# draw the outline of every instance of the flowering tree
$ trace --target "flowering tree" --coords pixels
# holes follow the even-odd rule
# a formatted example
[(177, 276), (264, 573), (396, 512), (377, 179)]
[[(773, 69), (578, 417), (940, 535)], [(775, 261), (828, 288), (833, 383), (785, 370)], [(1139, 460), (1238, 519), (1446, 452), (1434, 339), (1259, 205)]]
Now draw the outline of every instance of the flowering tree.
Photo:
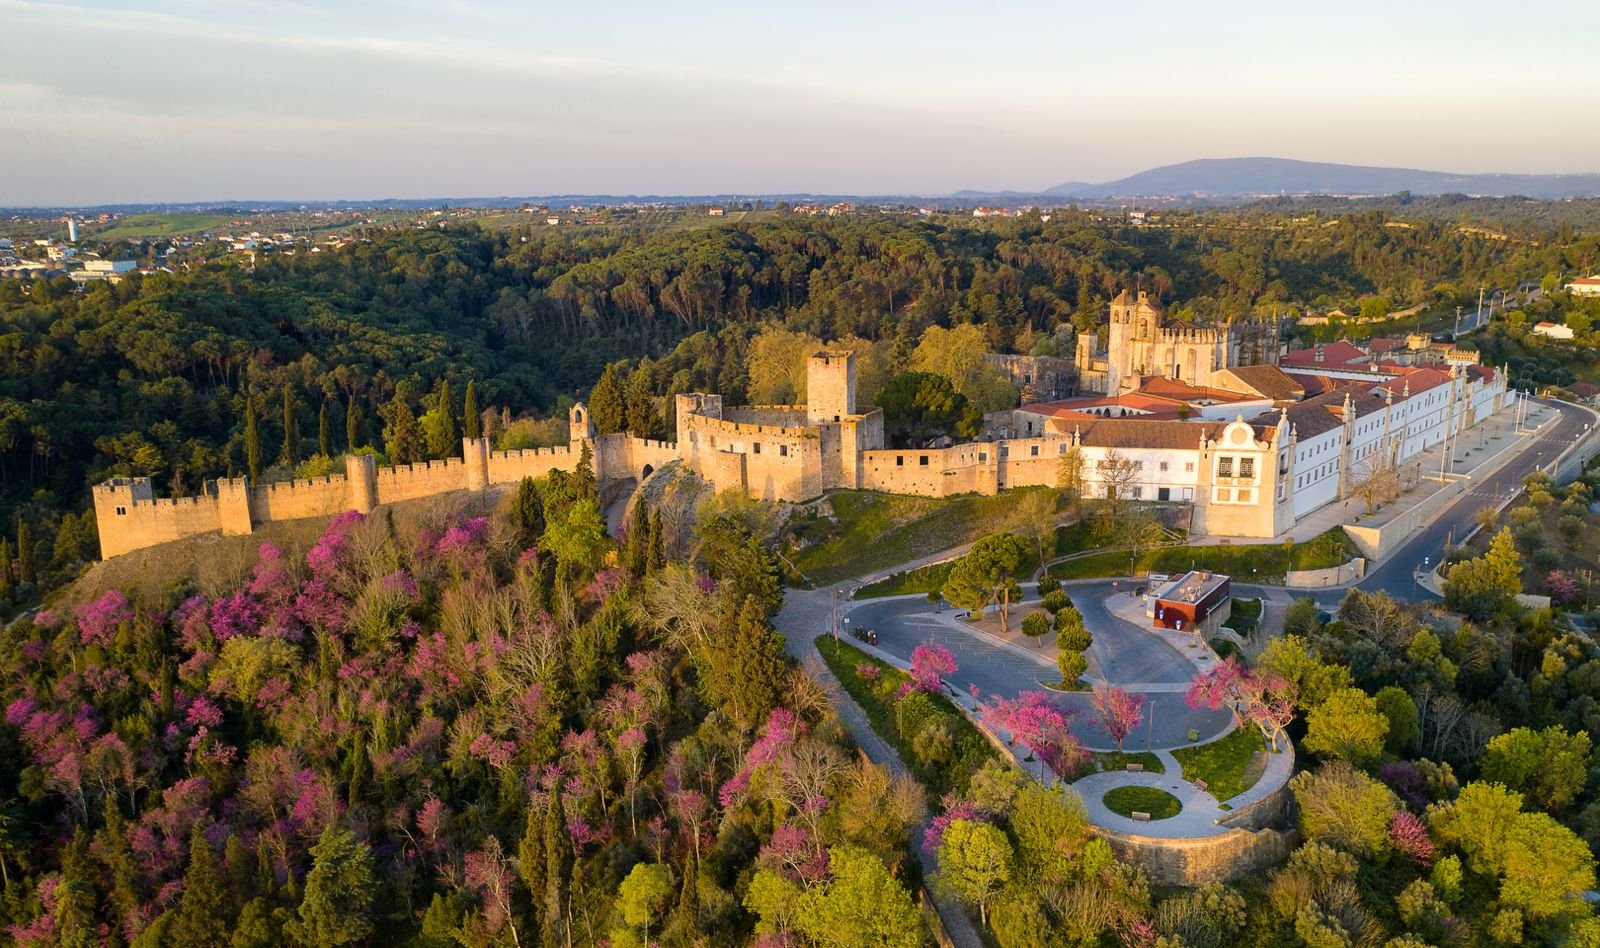
[(1069, 728), (1073, 713), (1057, 704), (1043, 691), (1024, 691), (1015, 700), (999, 698), (982, 709), (983, 719), (992, 727), (1007, 731), (1013, 740), (1024, 744), (1062, 778), (1073, 779), (1088, 761), (1088, 754)]
[(1118, 752), (1122, 751), (1126, 736), (1142, 723), (1146, 696), (1142, 694), (1132, 694), (1119, 687), (1111, 686), (1102, 683), (1094, 686), (1091, 703), (1095, 713), (1094, 720), (1101, 727), (1116, 741)]
[(1568, 603), (1577, 597), (1578, 591), (1577, 583), (1566, 573), (1560, 570), (1553, 570), (1547, 574), (1545, 585), (1550, 594), (1552, 601), (1558, 605)]
[(952, 653), (946, 648), (926, 642), (913, 648), (910, 660), (911, 675), (916, 687), (920, 690), (930, 692), (938, 692), (942, 679), (955, 673), (959, 667)]
[(1254, 724), (1276, 752), (1281, 737), (1286, 741), (1285, 728), (1292, 719), (1296, 688), (1293, 683), (1266, 672), (1246, 668), (1230, 656), (1209, 671), (1197, 674), (1192, 680), (1185, 701), (1192, 708), (1205, 707), (1214, 710), (1227, 706), (1232, 713), (1236, 725)]
[(1396, 850), (1411, 859), (1420, 866), (1427, 867), (1431, 864), (1436, 853), (1436, 849), (1421, 818), (1405, 809), (1395, 813), (1388, 825), (1388, 836)]

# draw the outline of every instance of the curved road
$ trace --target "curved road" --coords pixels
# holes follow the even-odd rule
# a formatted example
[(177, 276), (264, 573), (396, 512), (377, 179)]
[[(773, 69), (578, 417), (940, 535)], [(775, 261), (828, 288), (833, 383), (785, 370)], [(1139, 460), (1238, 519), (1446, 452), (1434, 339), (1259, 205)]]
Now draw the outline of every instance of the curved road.
[[(1195, 669), (1188, 659), (1158, 637), (1110, 613), (1103, 600), (1114, 592), (1111, 580), (1072, 585), (1071, 594), (1093, 636), (1090, 672), (1130, 691), (1147, 695), (1145, 724), (1124, 743), (1128, 751), (1188, 745), (1191, 728), (1205, 738), (1221, 733), (1232, 723), (1229, 712), (1194, 710), (1186, 706), (1184, 696)], [(1060, 680), (1053, 657), (999, 640), (956, 621), (954, 610), (939, 611), (920, 595), (853, 601), (849, 606), (850, 626), (875, 630), (878, 649), (907, 662), (914, 647), (927, 643), (942, 645), (953, 653), (960, 669), (946, 681), (959, 690), (970, 692), (975, 685), (984, 701), (997, 696), (1013, 699), (1023, 691), (1038, 691)], [(1085, 745), (1095, 749), (1113, 749), (1114, 743), (1093, 721), (1087, 692), (1054, 693), (1055, 703), (1073, 713), (1072, 731)], [(1039, 601), (1031, 595), (1014, 606), (1019, 617)]]
[(1425, 556), (1436, 565), (1446, 544), (1463, 538), (1474, 528), (1479, 511), (1495, 505), (1520, 489), (1523, 478), (1538, 468), (1548, 466), (1583, 435), (1586, 426), (1594, 422), (1594, 415), (1581, 407), (1558, 401), (1539, 399), (1532, 401), (1557, 410), (1558, 416), (1535, 435), (1524, 449), (1497, 471), (1461, 495), (1429, 524), (1415, 533), (1393, 554), (1356, 585), (1366, 592), (1385, 591), (1398, 600), (1435, 598), (1415, 585), (1413, 575)]

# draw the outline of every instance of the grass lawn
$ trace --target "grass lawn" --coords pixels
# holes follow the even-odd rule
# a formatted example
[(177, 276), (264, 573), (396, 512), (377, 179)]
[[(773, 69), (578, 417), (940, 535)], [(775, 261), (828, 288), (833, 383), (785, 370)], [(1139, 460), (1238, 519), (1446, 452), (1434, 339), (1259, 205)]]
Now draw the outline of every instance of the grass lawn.
[(954, 561), (934, 564), (894, 574), (887, 578), (861, 587), (856, 594), (856, 598), (870, 598), (913, 593), (929, 593), (943, 589)]
[[(1341, 528), (1336, 527), (1304, 543), (1284, 544), (1213, 545), (1187, 547), (1166, 547), (1146, 551), (1140, 554), (1135, 565), (1134, 573), (1163, 572), (1176, 575), (1194, 569), (1204, 569), (1226, 574), (1242, 582), (1282, 583), (1286, 571), (1324, 568), (1340, 565), (1357, 554)], [(1060, 579), (1078, 579), (1128, 575), (1130, 563), (1129, 553), (1108, 551), (1056, 564), (1050, 567), (1049, 574)]]
[[(926, 498), (861, 491), (840, 491), (829, 495), (833, 518), (801, 515), (795, 519), (794, 535), (802, 547), (789, 556), (797, 568), (820, 585), (870, 573), (1010, 529), (1018, 501), (1036, 491), (1017, 490), (990, 497), (971, 495), (949, 498)], [(900, 591), (928, 591), (934, 579), (929, 574), (915, 580), (927, 589), (906, 588)]]
[(1109, 810), (1129, 818), (1134, 811), (1147, 813), (1152, 821), (1175, 817), (1181, 810), (1181, 803), (1175, 796), (1159, 788), (1139, 786), (1124, 786), (1111, 789), (1101, 799)]
[[(922, 693), (897, 703), (893, 693), (910, 677), (901, 670), (886, 664), (845, 643), (824, 636), (815, 640), (820, 654), (851, 697), (865, 712), (874, 731), (894, 748), (915, 776), (938, 798), (947, 793), (965, 794), (971, 776), (990, 760), (998, 759), (998, 751), (970, 720), (943, 695)], [(877, 668), (875, 682), (861, 673), (866, 667)], [(936, 736), (940, 731), (949, 738), (947, 743)]]
[(226, 216), (194, 214), (141, 214), (127, 216), (116, 222), (115, 226), (92, 235), (96, 239), (110, 240), (136, 237), (165, 236), (202, 232), (223, 228), (236, 218)]
[(1164, 773), (1164, 766), (1155, 753), (1143, 752), (1120, 753), (1116, 752), (1097, 752), (1092, 755), (1102, 771), (1118, 771), (1125, 770), (1128, 763), (1142, 764), (1146, 772), (1157, 773)]
[(1239, 727), (1222, 739), (1208, 744), (1176, 749), (1171, 751), (1182, 767), (1182, 776), (1186, 781), (1205, 780), (1209, 791), (1218, 801), (1225, 801), (1251, 788), (1261, 775), (1265, 760), (1256, 761), (1256, 753), (1265, 750), (1263, 739), (1255, 727)]

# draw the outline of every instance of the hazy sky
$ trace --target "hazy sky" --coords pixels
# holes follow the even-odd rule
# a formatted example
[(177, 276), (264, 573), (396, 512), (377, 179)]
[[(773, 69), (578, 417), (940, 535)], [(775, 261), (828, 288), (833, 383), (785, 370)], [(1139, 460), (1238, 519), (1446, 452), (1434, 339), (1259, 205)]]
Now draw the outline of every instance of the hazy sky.
[(940, 193), (963, 188), (1037, 190), (1069, 180), (1102, 181), (1189, 158), (1261, 155), (1466, 172), (1600, 172), (1600, 19), (1589, 2), (1133, 2), (961, 2), (574, 0), (570, 2), (465, 0), (76, 0), (0, 0), (0, 205), (185, 200), (729, 192)]

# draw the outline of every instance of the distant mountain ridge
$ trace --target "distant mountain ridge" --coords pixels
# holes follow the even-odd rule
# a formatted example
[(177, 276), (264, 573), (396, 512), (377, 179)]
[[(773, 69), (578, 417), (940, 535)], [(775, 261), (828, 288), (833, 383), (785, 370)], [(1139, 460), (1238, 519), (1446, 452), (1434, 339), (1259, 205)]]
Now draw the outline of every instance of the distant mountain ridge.
[(1455, 193), (1496, 197), (1521, 196), (1546, 199), (1600, 196), (1600, 174), (1460, 174), (1412, 169), (1362, 166), (1264, 157), (1195, 160), (1148, 170), (1119, 180), (1098, 184), (1068, 182), (1043, 191), (1048, 196), (1094, 199), (1117, 197), (1181, 197), (1210, 196), (1231, 198), (1279, 194), (1390, 195), (1405, 191), (1424, 196)]

